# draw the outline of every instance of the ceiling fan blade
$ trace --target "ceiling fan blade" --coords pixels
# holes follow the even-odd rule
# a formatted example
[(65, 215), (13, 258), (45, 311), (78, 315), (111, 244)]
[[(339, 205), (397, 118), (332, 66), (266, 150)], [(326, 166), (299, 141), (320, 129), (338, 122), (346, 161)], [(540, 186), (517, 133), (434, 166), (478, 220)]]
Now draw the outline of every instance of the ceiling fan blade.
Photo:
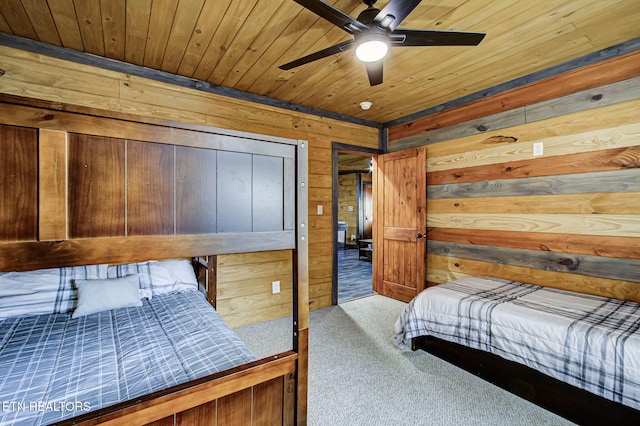
[(397, 29), (390, 35), (392, 46), (474, 46), (479, 44), (487, 33), (475, 32), (463, 32), (439, 30), (424, 30), (402, 29)]
[(422, 0), (391, 0), (376, 16), (373, 20), (374, 24), (390, 31), (394, 31), (398, 26), (421, 1)]
[(367, 26), (361, 23), (357, 20), (337, 9), (320, 0), (294, 0), (294, 1), (328, 21), (339, 27), (348, 33), (353, 34), (367, 29)]
[(370, 86), (374, 86), (383, 83), (383, 61), (381, 60), (376, 62), (370, 62), (365, 64), (366, 66), (368, 76), (370, 84)]
[(352, 48), (354, 41), (352, 40), (348, 40), (324, 49), (290, 62), (283, 65), (279, 66), (280, 69), (287, 70), (324, 58), (344, 51)]

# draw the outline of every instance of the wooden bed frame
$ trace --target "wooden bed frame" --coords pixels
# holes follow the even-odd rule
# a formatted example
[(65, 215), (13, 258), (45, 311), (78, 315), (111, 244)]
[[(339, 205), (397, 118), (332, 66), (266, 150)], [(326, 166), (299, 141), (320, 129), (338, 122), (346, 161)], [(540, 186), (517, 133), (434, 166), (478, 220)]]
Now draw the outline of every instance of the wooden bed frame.
[[(24, 127), (37, 134), (37, 143), (10, 143), (13, 127), (0, 145), (0, 155), (11, 156), (16, 161), (0, 164), (0, 179), (9, 192), (5, 197), (19, 196), (20, 210), (6, 204), (0, 216), (15, 218), (10, 225), (0, 223), (0, 271), (17, 271), (101, 263), (125, 263), (145, 260), (193, 257), (205, 264), (209, 278), (208, 299), (215, 306), (215, 276), (217, 255), (291, 249), (293, 264), (293, 291), (292, 350), (132, 400), (66, 420), (59, 424), (150, 424), (154, 425), (207, 424), (214, 418), (221, 424), (255, 425), (268, 424), (306, 424), (308, 325), (307, 142), (200, 126), (165, 122), (145, 123), (134, 117), (128, 120), (91, 115), (97, 111), (78, 113), (61, 111), (65, 106), (49, 104), (44, 109), (42, 102), (6, 97), (0, 98), (0, 125)], [(176, 232), (177, 195), (172, 196), (173, 206), (161, 205), (143, 218), (124, 217), (123, 235), (112, 233), (112, 219), (106, 216), (87, 225), (93, 218), (90, 212), (80, 212), (76, 198), (87, 197), (88, 186), (82, 190), (82, 170), (76, 172), (71, 166), (88, 157), (70, 148), (71, 134), (89, 136), (89, 150), (99, 145), (100, 138), (124, 140), (125, 147), (133, 140), (144, 161), (147, 147), (162, 152), (173, 152), (175, 166), (176, 150), (203, 149), (219, 152), (250, 154), (254, 165), (254, 155), (282, 159), (282, 230), (245, 230), (219, 233), (208, 231), (196, 222), (208, 212), (201, 199), (192, 199), (190, 190), (183, 189), (179, 199), (202, 216), (187, 210), (183, 222), (190, 232)], [(138, 197), (144, 197), (145, 182), (138, 182), (145, 169), (127, 175), (124, 214), (129, 214)], [(192, 186), (194, 195), (210, 182), (198, 175), (188, 176), (178, 176)], [(165, 210), (174, 213), (174, 223), (170, 230), (156, 226)], [(99, 201), (105, 205), (93, 206), (94, 212), (111, 211), (113, 197), (106, 196)], [(113, 161), (127, 161), (116, 155), (110, 166), (88, 161), (88, 167), (113, 167)], [(135, 232), (130, 231), (132, 224), (139, 227)], [(185, 173), (193, 173), (187, 165)]]
[(640, 417), (640, 411), (604, 398), (556, 379), (522, 364), (508, 360), (491, 353), (444, 340), (431, 336), (421, 336), (411, 339), (411, 350), (421, 349), (527, 400), (580, 425), (591, 425), (598, 426), (606, 424), (618, 425), (635, 424)]

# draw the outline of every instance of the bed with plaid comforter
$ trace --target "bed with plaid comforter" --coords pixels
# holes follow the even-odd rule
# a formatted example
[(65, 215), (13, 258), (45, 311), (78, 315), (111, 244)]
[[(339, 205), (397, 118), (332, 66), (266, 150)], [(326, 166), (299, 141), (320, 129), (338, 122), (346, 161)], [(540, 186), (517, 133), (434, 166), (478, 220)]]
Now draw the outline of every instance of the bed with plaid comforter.
[(49, 314), (10, 318), (0, 321), (0, 425), (31, 425), (48, 424), (157, 391), (255, 360), (254, 356), (209, 304), (200, 292), (194, 290), (167, 294), (144, 300), (142, 307), (122, 308), (74, 319), (68, 314)]
[(404, 348), (413, 337), (428, 335), (489, 352), (526, 365), (550, 376), (608, 399), (640, 410), (640, 304), (486, 277), (469, 277), (426, 289), (410, 302), (399, 317), (395, 325), (395, 341)]

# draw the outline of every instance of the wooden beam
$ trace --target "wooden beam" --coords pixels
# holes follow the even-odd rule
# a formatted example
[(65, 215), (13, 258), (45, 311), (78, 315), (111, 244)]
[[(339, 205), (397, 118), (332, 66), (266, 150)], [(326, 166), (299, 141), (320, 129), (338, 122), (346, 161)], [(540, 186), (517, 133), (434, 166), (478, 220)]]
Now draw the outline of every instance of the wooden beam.
[(196, 256), (271, 250), (292, 249), (295, 244), (293, 231), (259, 232), (177, 235), (133, 237), (117, 237), (78, 239), (50, 242), (14, 242), (0, 243), (0, 271), (23, 271), (46, 268), (104, 263), (116, 263), (133, 262), (154, 259), (166, 259), (176, 257), (192, 257)]

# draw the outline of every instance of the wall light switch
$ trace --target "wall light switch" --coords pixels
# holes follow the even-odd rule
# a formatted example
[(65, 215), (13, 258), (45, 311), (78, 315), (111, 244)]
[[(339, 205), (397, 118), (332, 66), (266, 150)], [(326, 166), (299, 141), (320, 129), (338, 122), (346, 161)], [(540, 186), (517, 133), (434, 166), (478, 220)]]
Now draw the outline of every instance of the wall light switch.
[(323, 205), (317, 205), (317, 215), (323, 215)]
[(543, 142), (537, 142), (533, 144), (533, 156), (539, 156), (543, 155)]
[(273, 281), (272, 284), (272, 294), (275, 294), (280, 293), (280, 281)]

